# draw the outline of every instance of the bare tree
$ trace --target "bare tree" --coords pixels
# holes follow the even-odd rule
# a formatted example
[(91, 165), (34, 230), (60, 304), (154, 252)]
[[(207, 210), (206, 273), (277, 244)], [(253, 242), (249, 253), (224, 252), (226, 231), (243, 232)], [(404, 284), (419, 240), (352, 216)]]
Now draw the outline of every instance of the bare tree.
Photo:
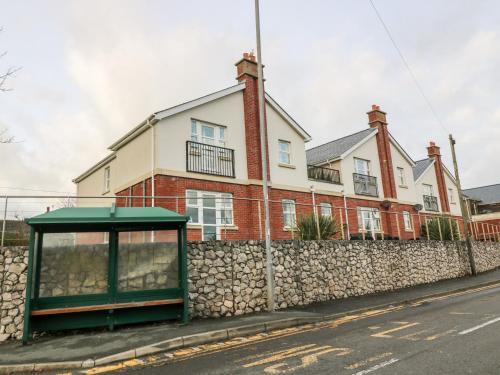
[[(0, 73), (0, 92), (12, 91), (12, 88), (8, 88), (6, 84), (8, 79), (14, 75), (18, 71), (22, 68), (17, 67), (9, 66), (6, 71)], [(0, 129), (0, 144), (5, 143), (14, 143), (14, 137), (7, 134), (7, 129)], [(0, 59), (8, 53), (6, 51), (1, 53), (0, 54)], [(0, 27), (0, 34), (4, 29)]]

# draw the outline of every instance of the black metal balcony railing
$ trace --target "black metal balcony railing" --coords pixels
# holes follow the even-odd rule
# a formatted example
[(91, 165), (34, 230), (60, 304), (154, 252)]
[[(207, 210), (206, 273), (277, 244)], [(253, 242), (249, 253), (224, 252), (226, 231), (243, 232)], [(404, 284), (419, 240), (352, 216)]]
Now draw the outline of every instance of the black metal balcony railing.
[(362, 195), (372, 196), (377, 197), (378, 195), (377, 178), (373, 176), (364, 175), (364, 174), (353, 173), (353, 177), (354, 187), (355, 194)]
[(330, 168), (319, 167), (319, 166), (308, 165), (307, 168), (308, 178), (314, 180), (320, 181), (328, 183), (340, 184), (340, 174), (338, 170)]
[(235, 178), (234, 150), (232, 149), (206, 144), (190, 141), (186, 141), (186, 170), (189, 172), (193, 172), (214, 175)]
[(424, 207), (425, 210), (428, 211), (439, 211), (437, 197), (433, 196), (423, 195)]

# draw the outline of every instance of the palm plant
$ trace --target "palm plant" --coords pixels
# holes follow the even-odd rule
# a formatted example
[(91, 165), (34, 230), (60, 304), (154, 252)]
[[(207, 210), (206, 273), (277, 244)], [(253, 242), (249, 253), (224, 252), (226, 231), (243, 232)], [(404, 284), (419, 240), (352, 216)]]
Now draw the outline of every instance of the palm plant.
[(454, 221), (450, 221), (450, 219), (445, 217), (437, 217), (426, 221), (428, 224), (422, 224), (422, 236), (431, 240), (459, 240), (459, 229), (457, 223)]
[[(304, 215), (299, 218), (297, 224), (297, 229), (299, 233), (302, 240), (318, 240), (318, 233), (315, 214), (310, 214)], [(336, 235), (340, 231), (340, 227), (335, 217), (331, 217), (319, 215), (318, 218), (320, 237), (319, 239), (323, 240), (330, 239)]]

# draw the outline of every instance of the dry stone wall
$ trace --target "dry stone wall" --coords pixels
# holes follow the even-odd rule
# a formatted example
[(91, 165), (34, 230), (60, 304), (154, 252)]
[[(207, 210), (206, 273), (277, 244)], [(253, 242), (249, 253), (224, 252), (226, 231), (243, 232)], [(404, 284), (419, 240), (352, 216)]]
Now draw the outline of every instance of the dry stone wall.
[[(277, 309), (281, 309), (335, 299), (386, 291), (463, 276), (470, 273), (466, 247), (464, 242), (414, 241), (273, 241), (272, 246)], [(238, 315), (267, 310), (265, 254), (264, 242), (258, 241), (216, 241), (212, 242), (189, 242), (188, 248), (189, 300), (191, 317), (218, 317)], [(0, 248), (0, 341), (10, 338), (21, 339), (22, 331), (27, 264), (27, 249), (23, 247)], [(139, 253), (123, 248), (127, 278), (120, 278), (119, 283), (124, 287), (135, 289), (150, 285), (176, 285), (177, 260), (173, 249), (158, 249), (153, 246)], [(500, 267), (500, 243), (484, 242), (473, 242), (473, 249), (478, 271), (482, 272)], [(83, 291), (102, 283), (102, 275), (87, 279), (79, 274), (76, 289)], [(86, 255), (72, 255), (86, 262), (103, 263), (93, 249), (87, 249)], [(70, 280), (54, 273), (53, 280), (62, 280), (68, 288)], [(61, 286), (54, 284), (49, 276), (50, 294)]]

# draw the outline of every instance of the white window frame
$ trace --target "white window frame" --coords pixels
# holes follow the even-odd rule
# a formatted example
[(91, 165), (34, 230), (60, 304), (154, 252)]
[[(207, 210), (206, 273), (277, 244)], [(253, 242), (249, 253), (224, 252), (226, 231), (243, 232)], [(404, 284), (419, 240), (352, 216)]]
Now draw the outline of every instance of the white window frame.
[(407, 187), (406, 180), (405, 169), (401, 167), (397, 167), (397, 171), (398, 183), (400, 187)]
[(380, 212), (377, 208), (365, 207), (357, 207), (358, 224), (358, 228), (361, 233), (371, 233), (373, 234), (381, 232)]
[(111, 181), (110, 183), (111, 175), (110, 166), (106, 166), (104, 169), (104, 193), (106, 193), (110, 192), (110, 191)]
[[(214, 224), (205, 224), (203, 216), (204, 208), (213, 208), (211, 207), (205, 207), (204, 202), (203, 195), (214, 195), (215, 197), (216, 225), (217, 239), (220, 239), (220, 229), (226, 227), (234, 227), (234, 204), (233, 195), (230, 193), (197, 190), (191, 189), (187, 189), (185, 193), (185, 197), (186, 215), (189, 207), (190, 208), (196, 209), (198, 214), (198, 220), (194, 222), (191, 218), (189, 222), (191, 224), (200, 225), (202, 228), (202, 238), (204, 238), (203, 228), (205, 225), (214, 226)], [(195, 198), (196, 203), (189, 202)]]
[[(199, 120), (191, 119), (191, 141), (206, 144), (222, 147), (226, 147), (226, 135), (227, 131), (225, 126), (204, 122)], [(205, 128), (209, 128), (213, 129), (214, 135), (213, 137), (204, 136), (203, 129)]]
[(324, 203), (320, 203), (320, 214), (321, 216), (331, 218), (332, 216), (332, 206), (330, 203), (322, 202)]
[[(291, 165), (292, 165), (291, 147), (291, 143), (290, 141), (282, 140), (278, 140), (278, 160), (280, 164)], [(282, 150), (282, 145), (286, 145), (287, 149), (286, 150)], [(282, 156), (283, 156), (289, 161), (284, 161), (282, 160)]]
[(424, 195), (430, 196), (434, 197), (434, 192), (433, 185), (431, 184), (422, 184), (423, 188)]
[(456, 202), (454, 196), (454, 190), (452, 188), (448, 188), (449, 203), (452, 204), (456, 204)]
[(403, 211), (402, 214), (403, 218), (404, 226), (405, 231), (413, 231), (412, 218), (410, 212), (406, 211)]
[[(353, 159), (354, 165), (354, 169), (355, 173), (369, 176), (371, 175), (371, 171), (370, 160), (359, 158), (354, 157)], [(366, 168), (360, 169), (357, 167), (361, 165), (359, 164), (365, 164)]]
[(282, 202), (283, 219), (283, 223), (284, 229), (291, 229), (296, 227), (296, 205), (295, 200), (287, 199), (283, 199)]

